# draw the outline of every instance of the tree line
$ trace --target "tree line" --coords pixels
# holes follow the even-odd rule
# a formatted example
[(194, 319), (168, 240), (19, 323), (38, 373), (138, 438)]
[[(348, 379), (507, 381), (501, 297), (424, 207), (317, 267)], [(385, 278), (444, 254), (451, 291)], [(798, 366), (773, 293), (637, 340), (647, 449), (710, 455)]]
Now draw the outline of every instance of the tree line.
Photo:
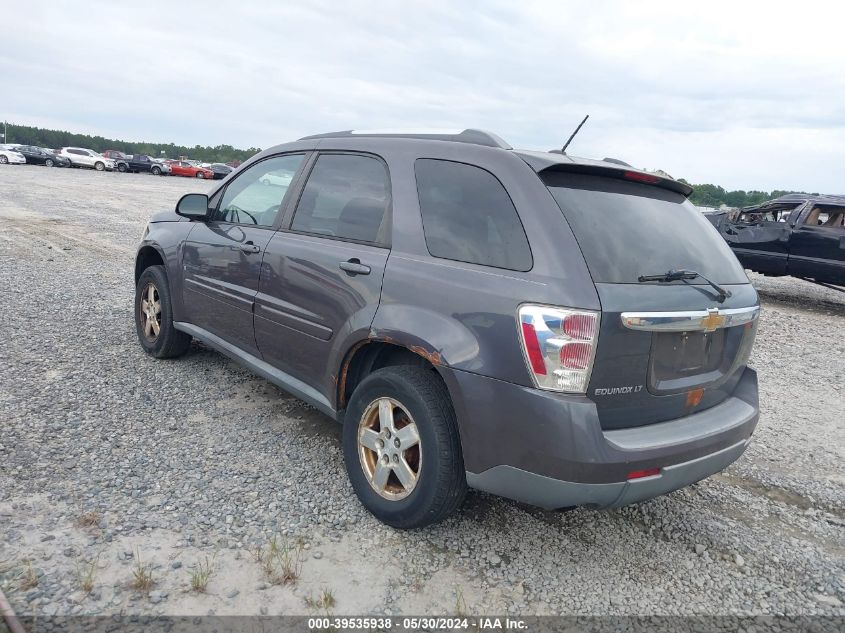
[(129, 154), (144, 154), (156, 157), (176, 158), (181, 156), (208, 163), (226, 163), (232, 161), (243, 161), (262, 150), (258, 148), (238, 149), (229, 145), (207, 146), (198, 145), (191, 147), (167, 143), (132, 142), (107, 138), (97, 135), (78, 134), (64, 131), (12, 124), (7, 124), (7, 139), (3, 142), (44, 147), (54, 149), (68, 146), (89, 148), (101, 152), (107, 150), (117, 150)]
[(791, 193), (806, 193), (783, 190), (774, 190), (770, 192), (753, 190), (748, 191), (740, 190), (727, 191), (721, 186), (710, 184), (691, 184), (680, 178), (682, 182), (690, 185), (694, 190), (689, 199), (695, 206), (704, 206), (718, 208), (723, 204), (729, 207), (742, 207), (755, 205)]
[[(164, 156), (171, 158), (185, 156), (195, 160), (212, 163), (217, 162), (243, 161), (262, 150), (258, 148), (238, 149), (228, 145), (190, 147), (166, 143), (131, 142), (63, 131), (11, 124), (8, 128), (8, 138), (5, 142), (54, 148), (77, 146), (102, 151), (109, 149), (115, 149), (128, 154), (145, 154), (156, 157)], [(769, 192), (753, 190), (749, 191), (740, 190), (728, 191), (721, 186), (710, 184), (692, 184), (680, 179), (695, 189), (689, 199), (694, 205), (719, 208), (723, 204), (732, 207), (742, 207), (758, 204), (788, 193), (804, 193), (779, 190)]]

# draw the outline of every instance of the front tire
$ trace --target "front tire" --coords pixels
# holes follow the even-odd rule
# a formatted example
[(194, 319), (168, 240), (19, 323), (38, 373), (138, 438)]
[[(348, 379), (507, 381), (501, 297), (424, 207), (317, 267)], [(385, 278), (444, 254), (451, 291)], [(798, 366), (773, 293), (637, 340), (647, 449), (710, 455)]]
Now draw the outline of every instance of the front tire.
[(119, 163), (118, 166), (118, 171), (121, 173), (126, 173), (127, 171), (127, 166), (124, 164), (123, 163)]
[(94, 166), (97, 171), (104, 171), (105, 167), (105, 165), (103, 162), (97, 161)]
[(174, 328), (172, 316), (172, 304), (167, 277), (163, 266), (151, 266), (143, 271), (136, 286), (135, 307), (136, 330), (140, 344), (145, 352), (156, 358), (170, 358), (183, 355), (188, 349), (191, 341), (191, 336)]
[(203, 179), (204, 179), (204, 176), (202, 172), (197, 172), (196, 174), (196, 178)]
[(0, 164), (8, 164), (9, 162), (8, 158), (4, 155), (0, 155)]
[(161, 169), (157, 167), (153, 167), (151, 170), (151, 173), (155, 176), (160, 176), (162, 172), (161, 173)]
[(348, 476), (361, 503), (379, 520), (393, 527), (403, 529), (419, 528), (439, 521), (454, 512), (463, 501), (467, 488), (458, 428), (448, 391), (439, 376), (432, 369), (410, 366), (392, 366), (375, 371), (364, 379), (353, 392), (345, 417), (343, 432), (343, 452)]

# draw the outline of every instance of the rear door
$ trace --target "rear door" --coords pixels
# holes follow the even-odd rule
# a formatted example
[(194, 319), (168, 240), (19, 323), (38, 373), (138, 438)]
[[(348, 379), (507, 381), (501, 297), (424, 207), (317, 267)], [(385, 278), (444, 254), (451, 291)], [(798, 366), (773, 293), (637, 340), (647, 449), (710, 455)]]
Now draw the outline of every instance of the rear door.
[(196, 222), (183, 247), (184, 302), (189, 321), (253, 355), (258, 355), (253, 329), (253, 310), (264, 252), (281, 217), (280, 211), (286, 202), (287, 188), (270, 188), (260, 182), (267, 173), (283, 170), (295, 173), (305, 161), (305, 153), (274, 156), (254, 164), (227, 185), (207, 222)]
[(787, 219), (797, 205), (782, 205), (777, 207), (763, 208), (740, 212), (736, 220), (723, 222), (720, 228), (722, 234), (744, 267), (758, 272), (779, 275), (786, 275), (789, 237), (791, 229)]
[[(383, 160), (373, 155), (354, 153), (319, 153), (313, 162), (292, 216), (268, 244), (256, 299), (255, 322), (256, 340), (264, 360), (319, 390), (332, 402), (340, 348), (351, 334), (368, 331), (378, 306), (385, 266), (389, 253), (390, 207), (390, 187), (387, 167)], [(285, 174), (275, 174), (267, 180), (267, 188), (285, 187)]]
[(802, 277), (809, 277), (822, 282), (845, 285), (845, 211), (844, 207), (825, 207), (817, 206), (805, 211), (801, 220), (792, 233), (790, 241), (789, 274)]
[[(596, 286), (602, 306), (598, 343), (587, 395), (595, 401), (603, 428), (633, 427), (673, 419), (717, 404), (732, 394), (744, 370), (754, 336), (758, 306), (757, 296), (736, 258), (708, 220), (680, 194), (649, 185), (596, 176), (544, 173), (543, 177), (575, 235)], [(666, 283), (638, 281), (641, 275), (659, 275), (673, 269), (695, 270), (731, 291), (731, 296), (719, 303), (718, 293), (700, 278)]]
[(69, 159), (74, 165), (83, 166), (93, 166), (93, 160), (87, 152), (83, 150), (74, 148), (67, 149)]

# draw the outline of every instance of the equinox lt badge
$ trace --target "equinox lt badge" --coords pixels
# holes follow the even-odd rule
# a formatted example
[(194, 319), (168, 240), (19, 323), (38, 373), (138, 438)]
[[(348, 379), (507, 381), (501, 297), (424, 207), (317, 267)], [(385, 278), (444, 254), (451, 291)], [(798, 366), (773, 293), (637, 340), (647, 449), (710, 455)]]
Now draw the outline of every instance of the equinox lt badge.
[(605, 388), (599, 388), (595, 389), (594, 395), (598, 396), (603, 395), (615, 395), (636, 393), (642, 391), (642, 385), (638, 385), (634, 386), (628, 386)]

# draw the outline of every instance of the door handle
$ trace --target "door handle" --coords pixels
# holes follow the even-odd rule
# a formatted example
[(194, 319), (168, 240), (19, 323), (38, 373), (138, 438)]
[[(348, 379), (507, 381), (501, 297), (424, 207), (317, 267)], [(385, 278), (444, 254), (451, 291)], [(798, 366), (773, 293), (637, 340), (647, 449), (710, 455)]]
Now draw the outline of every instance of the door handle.
[(256, 245), (253, 242), (249, 241), (239, 245), (241, 251), (248, 254), (251, 253), (256, 253), (260, 252), (260, 247)]
[(350, 275), (369, 275), (372, 269), (368, 266), (360, 263), (359, 258), (353, 258), (347, 261), (340, 262), (339, 267)]

